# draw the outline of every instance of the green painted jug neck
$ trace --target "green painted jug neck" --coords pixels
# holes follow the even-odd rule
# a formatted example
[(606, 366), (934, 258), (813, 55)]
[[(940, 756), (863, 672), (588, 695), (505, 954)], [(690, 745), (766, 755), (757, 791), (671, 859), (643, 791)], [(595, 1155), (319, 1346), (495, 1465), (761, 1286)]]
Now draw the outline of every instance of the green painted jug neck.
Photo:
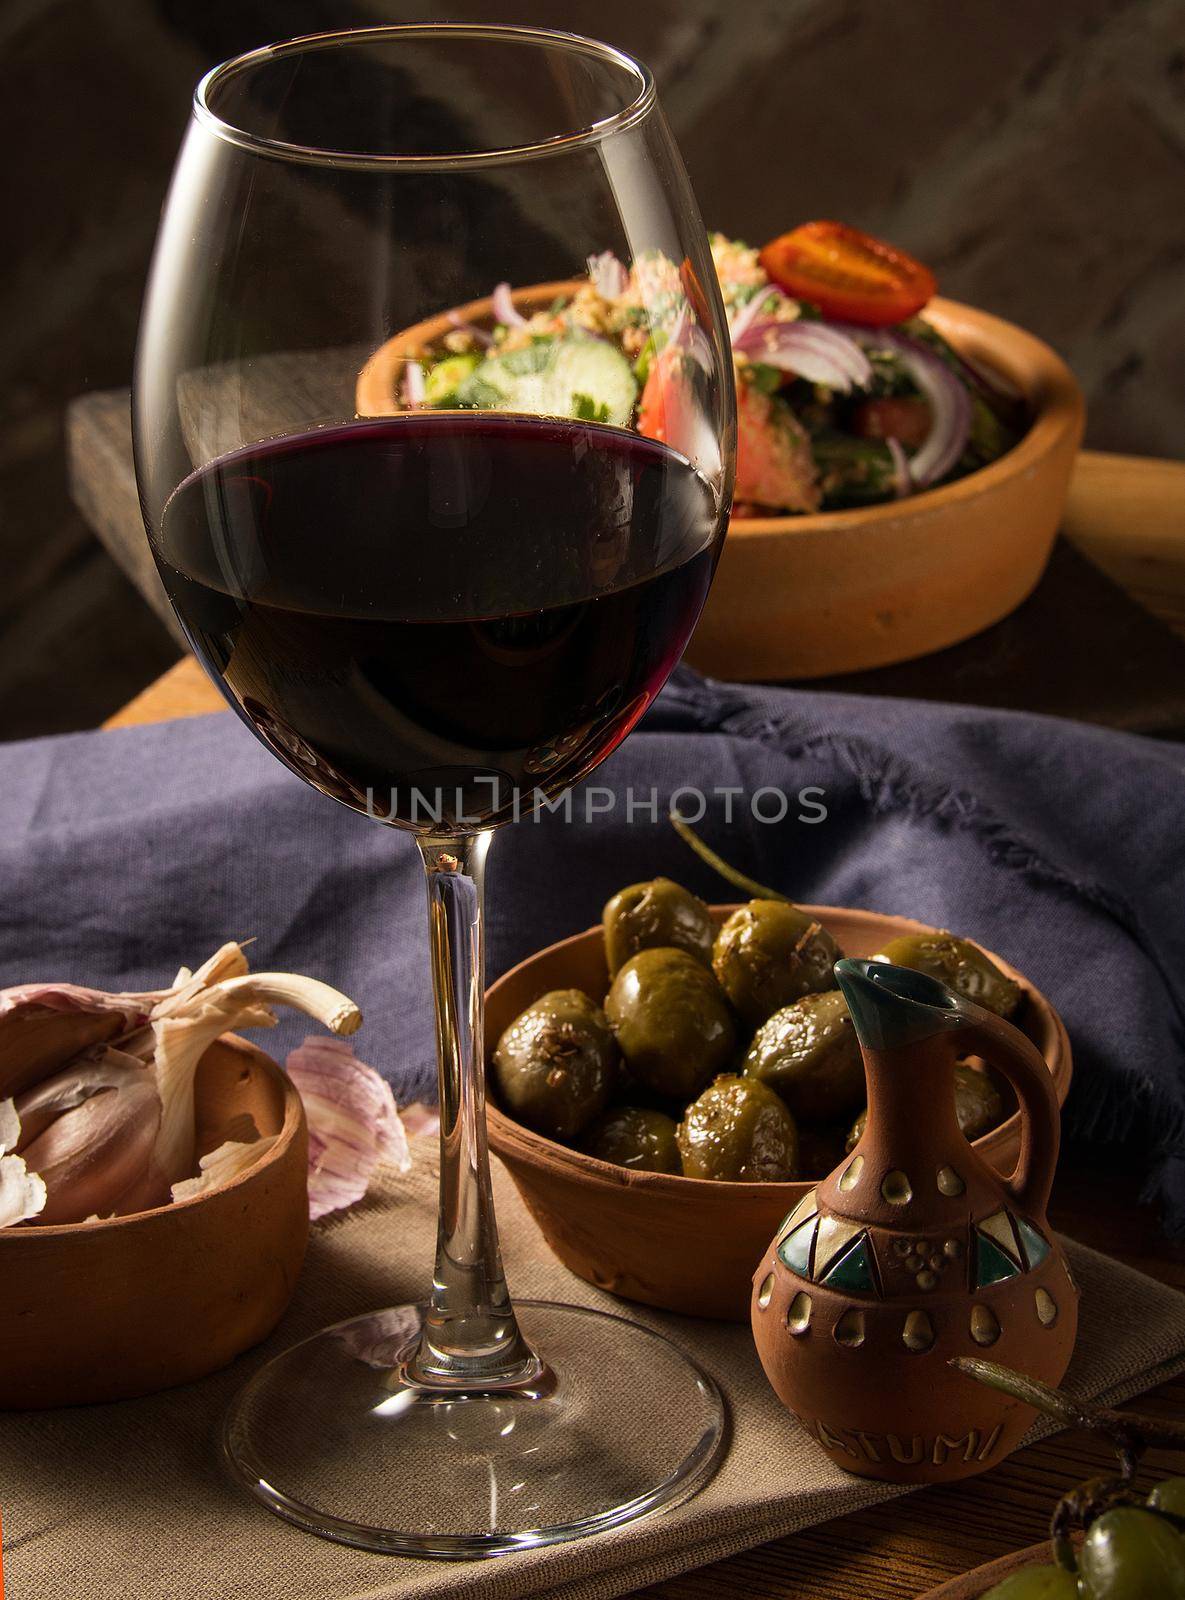
[(835, 976), (846, 1000), (860, 1044), (867, 1050), (879, 1052), (915, 1045), (940, 1034), (965, 1026), (968, 1020), (961, 1002), (944, 984), (926, 974), (878, 960), (844, 958), (835, 963)]

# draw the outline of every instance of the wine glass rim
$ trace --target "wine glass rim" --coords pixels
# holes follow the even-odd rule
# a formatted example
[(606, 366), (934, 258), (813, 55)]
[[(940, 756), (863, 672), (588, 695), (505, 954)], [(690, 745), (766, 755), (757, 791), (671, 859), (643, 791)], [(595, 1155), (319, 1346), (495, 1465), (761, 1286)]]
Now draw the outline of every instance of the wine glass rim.
[[(543, 28), (441, 22), (380, 25), (307, 34), (247, 51), (218, 65), (204, 75), (194, 91), (193, 110), (197, 120), (225, 141), (259, 154), (300, 164), (367, 170), (455, 170), (498, 165), (572, 151), (599, 142), (640, 122), (652, 109), (657, 95), (652, 74), (642, 62), (617, 48), (579, 34)], [(629, 72), (637, 85), (633, 98), (605, 118), (533, 143), (435, 154), (412, 152), (371, 152), (315, 146), (269, 138), (220, 115), (214, 108), (215, 95), (232, 79), (286, 57), (319, 50), (384, 41), (438, 40), (447, 37), (528, 44), (595, 58)]]

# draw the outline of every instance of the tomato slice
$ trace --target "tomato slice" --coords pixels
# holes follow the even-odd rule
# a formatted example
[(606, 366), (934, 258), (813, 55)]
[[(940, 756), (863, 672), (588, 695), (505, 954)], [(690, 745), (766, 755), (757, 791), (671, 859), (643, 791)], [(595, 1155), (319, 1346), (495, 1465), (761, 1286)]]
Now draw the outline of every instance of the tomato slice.
[(768, 243), (759, 254), (760, 263), (769, 277), (791, 296), (816, 306), (824, 315), (869, 326), (882, 326), (906, 320), (920, 310), (936, 293), (936, 282), (930, 270), (903, 251), (862, 231), (836, 221), (808, 222)]

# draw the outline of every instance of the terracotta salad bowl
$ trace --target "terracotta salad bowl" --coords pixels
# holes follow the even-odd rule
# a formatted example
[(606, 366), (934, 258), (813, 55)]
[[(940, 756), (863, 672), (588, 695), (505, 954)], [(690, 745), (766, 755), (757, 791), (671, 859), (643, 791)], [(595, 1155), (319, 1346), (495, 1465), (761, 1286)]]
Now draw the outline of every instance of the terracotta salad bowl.
[[(777, 1227), (825, 1174), (817, 1172), (798, 1182), (722, 1182), (624, 1169), (555, 1142), (514, 1121), (491, 1100), (488, 1112), (489, 1138), (554, 1253), (576, 1275), (621, 1297), (690, 1315), (741, 1321), (748, 1319), (752, 1275)], [(540, 950), (499, 978), (486, 993), (486, 1028), (490, 1049), (521, 1010), (550, 990), (577, 988), (599, 1000), (608, 986), (602, 929), (598, 926)], [(1021, 974), (989, 951), (989, 956), (1024, 992), (1017, 1023), (1044, 1058), (1060, 1105), (1068, 1092), (1072, 1068), (1070, 1045), (1062, 1021), (1049, 1001)], [(848, 908), (804, 905), (850, 956), (872, 956), (892, 938), (935, 931), (911, 919)], [(1021, 1118), (1015, 1112), (975, 1142), (975, 1149), (1002, 1174), (1012, 1173), (1020, 1151)], [(712, 906), (712, 919), (720, 925), (737, 907)]]
[[(1044, 571), (1063, 512), (1070, 475), (1084, 427), (1084, 403), (1078, 384), (1060, 356), (1032, 334), (986, 312), (937, 296), (925, 308), (924, 317), (965, 357), (1023, 396), (1032, 417), (1020, 442), (998, 459), (958, 480), (892, 502), (812, 514), (732, 518), (712, 589), (685, 658), (702, 671), (742, 681), (822, 677), (896, 663), (952, 645), (999, 621), (1028, 596)], [(487, 327), (495, 320), (492, 298), (482, 298), (397, 333), (374, 350), (359, 374), (354, 402), (360, 417), (380, 417), (404, 410), (401, 387), (408, 359), (442, 340), (455, 320)], [(517, 288), (510, 297), (517, 311), (528, 316), (579, 287), (573, 280)]]

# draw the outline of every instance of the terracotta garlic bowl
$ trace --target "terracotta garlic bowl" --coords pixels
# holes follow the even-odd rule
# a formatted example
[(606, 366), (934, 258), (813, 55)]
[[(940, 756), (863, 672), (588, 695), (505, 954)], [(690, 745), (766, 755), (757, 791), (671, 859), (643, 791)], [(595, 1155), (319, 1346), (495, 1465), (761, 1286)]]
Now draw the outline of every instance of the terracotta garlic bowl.
[(198, 1155), (211, 1151), (233, 1136), (247, 1114), (262, 1137), (275, 1136), (275, 1142), (257, 1163), (227, 1183), (200, 1196), (127, 1217), (58, 1226), (22, 1226), (0, 1231), (0, 1409), (28, 1409), (125, 1399), (194, 1380), (228, 1364), (274, 1329), (292, 1294), (304, 1255), (308, 1228), (306, 1120), (299, 1094), (277, 1064), (258, 1047), (226, 1034), (205, 1051), (195, 1078)]
[[(925, 975), (883, 962), (840, 960), (835, 969), (861, 1044), (869, 1090), (867, 1126), (855, 1149), (784, 1219), (753, 1279), (752, 1325), (758, 1353), (775, 1392), (835, 1463), (856, 1474), (896, 1482), (947, 1481), (985, 1470), (1016, 1448), (1034, 1416), (1033, 1410), (951, 1368), (951, 1357), (982, 1356), (1056, 1385), (1068, 1366), (1077, 1327), (1077, 1291), (1046, 1215), (1060, 1141), (1057, 1099), (1045, 1062), (1021, 1031)], [(1015, 1172), (1004, 1178), (961, 1136), (954, 1109), (954, 1064), (967, 1053), (978, 1053), (1009, 1080), (1019, 1103), (1022, 1142)]]
[[(627, 1170), (552, 1141), (514, 1121), (491, 1101), (488, 1114), (489, 1139), (554, 1253), (576, 1276), (627, 1299), (691, 1315), (748, 1321), (752, 1273), (779, 1224), (814, 1188), (814, 1183), (733, 1183)], [(599, 1000), (609, 987), (600, 925), (537, 952), (497, 980), (487, 992), (486, 1037), (491, 1050), (504, 1029), (525, 1007), (550, 990), (576, 987)], [(1059, 1015), (1043, 994), (997, 955), (990, 959), (1021, 986), (1025, 1000), (1018, 1015), (1022, 1029), (1044, 1065), (1058, 1104), (1066, 1099), (1072, 1071), (1070, 1046)], [(848, 956), (871, 956), (896, 936), (935, 931), (914, 920), (854, 909), (812, 905), (804, 908), (824, 925)], [(1022, 1122), (1016, 1113), (978, 1140), (973, 1147), (997, 1172), (1011, 1173), (1021, 1148)], [(736, 906), (713, 906), (713, 920), (721, 924)]]

